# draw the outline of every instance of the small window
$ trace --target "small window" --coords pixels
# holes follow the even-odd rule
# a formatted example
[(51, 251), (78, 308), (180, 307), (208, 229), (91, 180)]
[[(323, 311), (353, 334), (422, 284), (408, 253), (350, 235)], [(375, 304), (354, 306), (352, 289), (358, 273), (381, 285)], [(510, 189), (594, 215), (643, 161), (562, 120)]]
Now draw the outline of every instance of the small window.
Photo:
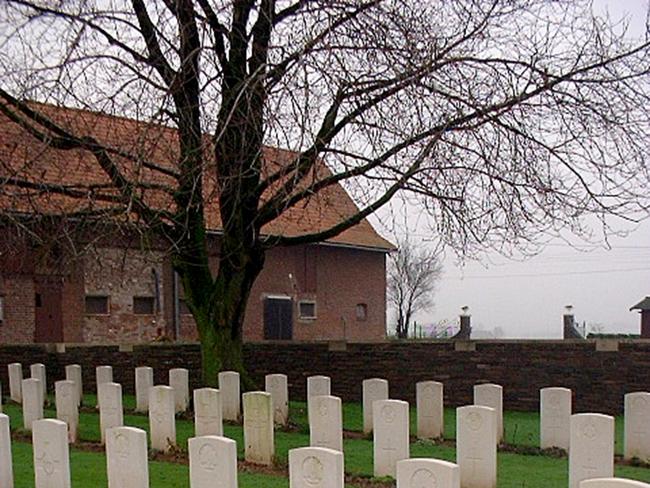
[(147, 296), (133, 296), (133, 313), (137, 315), (153, 315), (155, 310), (155, 298)]
[(180, 315), (191, 315), (191, 312), (189, 308), (185, 299), (179, 299), (179, 311)]
[(356, 305), (356, 317), (358, 321), (363, 321), (367, 320), (367, 316), (368, 308), (367, 304), (361, 303)]
[(4, 296), (0, 295), (0, 322), (1, 324), (4, 320)]
[(41, 295), (40, 293), (36, 293), (35, 296), (35, 307), (41, 307), (42, 305), (42, 300)]
[(301, 319), (316, 319), (316, 301), (299, 301), (299, 315)]
[(105, 315), (109, 314), (109, 303), (108, 296), (85, 296), (85, 313), (88, 315)]

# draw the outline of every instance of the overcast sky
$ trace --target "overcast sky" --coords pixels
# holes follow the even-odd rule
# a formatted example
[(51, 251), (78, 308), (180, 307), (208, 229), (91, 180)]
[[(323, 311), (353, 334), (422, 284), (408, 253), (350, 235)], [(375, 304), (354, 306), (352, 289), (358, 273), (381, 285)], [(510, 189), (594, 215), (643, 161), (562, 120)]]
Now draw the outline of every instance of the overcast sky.
[[(496, 255), (487, 256), (479, 262), (470, 262), (461, 267), (457, 265), (454, 255), (447, 255), (444, 264), (444, 274), (437, 286), (435, 306), (431, 312), (420, 315), (419, 320), (429, 323), (457, 319), (462, 306), (469, 305), (474, 329), (490, 330), (499, 327), (507, 338), (560, 338), (562, 334), (562, 317), (565, 305), (573, 305), (576, 318), (580, 323), (586, 322), (590, 329), (597, 328), (607, 332), (639, 333), (639, 312), (630, 312), (629, 308), (650, 293), (650, 220), (638, 225), (621, 225), (620, 228), (631, 232), (625, 237), (612, 238), (609, 242), (610, 250), (601, 245), (581, 245), (576, 249), (561, 241), (554, 241), (539, 255), (523, 262), (508, 260)], [(645, 29), (648, 0), (594, 0), (594, 8), (600, 12), (608, 11), (612, 19), (628, 18), (631, 35), (642, 35)], [(416, 230), (411, 232), (415, 241), (429, 239), (426, 230)], [(375, 218), (374, 222), (382, 233), (390, 232)], [(409, 221), (413, 222), (414, 209), (410, 209)]]

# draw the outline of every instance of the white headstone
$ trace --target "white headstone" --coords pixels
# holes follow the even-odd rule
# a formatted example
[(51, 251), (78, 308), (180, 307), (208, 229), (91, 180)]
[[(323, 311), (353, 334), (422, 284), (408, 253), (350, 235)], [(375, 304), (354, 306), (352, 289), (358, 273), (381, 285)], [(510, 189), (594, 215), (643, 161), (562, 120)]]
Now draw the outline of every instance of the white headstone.
[(105, 366), (96, 366), (96, 377), (97, 393), (99, 390), (99, 385), (105, 383), (109, 383), (113, 382), (113, 371), (111, 366), (103, 365)]
[(319, 396), (313, 397), (308, 407), (309, 411), (308, 413), (310, 432), (310, 446), (315, 447), (321, 447), (343, 452), (342, 408), (341, 399), (334, 396)]
[(108, 488), (149, 488), (148, 455), (146, 431), (137, 428), (121, 426), (106, 430), (106, 449)]
[(494, 409), (497, 417), (497, 443), (502, 442), (504, 437), (503, 420), (503, 390), (502, 386), (495, 384), (482, 384), (474, 386), (474, 405), (490, 407)]
[(23, 421), (24, 429), (28, 430), (32, 430), (32, 425), (34, 421), (39, 420), (43, 418), (43, 401), (42, 397), (43, 393), (40, 380), (33, 378), (22, 380), (22, 388), (23, 402), (22, 406), (23, 414)]
[(288, 380), (286, 374), (270, 374), (265, 376), (265, 391), (271, 394), (274, 408), (274, 422), (279, 425), (283, 426), (287, 425), (289, 412), (288, 395)]
[(107, 429), (123, 426), (123, 416), (122, 389), (120, 384), (111, 382), (106, 382), (98, 384), (98, 401), (100, 416), (100, 422), (101, 442), (105, 444), (105, 436)]
[(594, 478), (605, 478), (613, 476), (614, 464), (614, 417), (600, 414), (585, 413), (572, 415), (570, 427), (569, 472), (569, 488), (579, 488), (579, 483), (584, 480)]
[(10, 399), (17, 403), (22, 403), (22, 384), (23, 376), (22, 367), (21, 363), (12, 363), (8, 365)]
[(47, 397), (47, 393), (46, 372), (45, 365), (41, 363), (35, 363), (30, 366), (30, 374), (31, 378), (38, 379), (42, 390), (41, 401), (44, 402)]
[(396, 477), (396, 463), (401, 460), (409, 458), (409, 405), (406, 401), (392, 400), (378, 400), (373, 405), (373, 442), (374, 476), (387, 476)]
[(637, 458), (645, 462), (650, 461), (650, 393), (646, 392), (633, 392), (625, 395), (624, 400), (625, 411), (624, 420), (624, 457), (627, 459)]
[(256, 464), (271, 465), (273, 461), (274, 453), (274, 431), (273, 412), (271, 394), (264, 392), (246, 392), (243, 396), (244, 430), (245, 454), (245, 460)]
[(389, 399), (389, 384), (387, 380), (378, 378), (364, 379), (362, 385), (362, 396), (363, 418), (363, 431), (366, 435), (371, 432), (373, 427), (373, 412), (372, 407), (374, 402), (376, 401)]
[(189, 373), (187, 369), (183, 368), (177, 368), (169, 370), (169, 386), (174, 389), (175, 399), (175, 406), (176, 412), (182, 412), (186, 411), (189, 405)]
[(153, 370), (151, 367), (143, 366), (135, 368), (135, 379), (136, 401), (136, 411), (141, 412), (148, 412), (149, 404), (148, 405), (149, 397), (149, 389), (154, 386)]
[(10, 424), (10, 420), (8, 416), (4, 414), (0, 414), (0, 487), (5, 488), (13, 488), (13, 471), (11, 445)]
[(78, 396), (77, 405), (81, 405), (83, 400), (83, 389), (82, 370), (80, 365), (76, 364), (72, 364), (65, 367), (66, 380), (73, 381), (75, 384), (76, 391)]
[(564, 449), (568, 451), (570, 440), (570, 421), (572, 410), (572, 394), (570, 389), (554, 387), (540, 389), (540, 446), (542, 449), (555, 447)]
[(619, 478), (601, 478), (599, 479), (593, 479), (582, 481), (579, 486), (579, 488), (650, 488), (650, 484), (638, 481)]
[(67, 425), (60, 420), (48, 419), (34, 421), (33, 426), (33, 433), (32, 437), (35, 479), (35, 488), (71, 488), (69, 457)]
[(203, 388), (194, 390), (193, 395), (194, 399), (195, 421), (195, 437), (211, 435), (216, 436), (223, 436), (221, 394), (219, 390), (211, 388)]
[(218, 374), (219, 389), (221, 394), (223, 420), (235, 421), (239, 421), (241, 403), (240, 382), (240, 376), (238, 372), (230, 371), (223, 371)]
[(408, 459), (397, 462), (397, 488), (460, 488), (460, 468), (456, 464), (436, 459)]
[(176, 445), (175, 413), (174, 400), (174, 392), (171, 387), (162, 385), (152, 387), (149, 391), (149, 418), (151, 442), (151, 446), (152, 450), (165, 451)]
[(342, 452), (325, 448), (311, 447), (305, 447), (289, 450), (289, 488), (344, 488), (344, 460)]
[(460, 469), (461, 484), (463, 488), (495, 488), (497, 480), (497, 416), (495, 410), (489, 407), (473, 405), (457, 408), (457, 439), (456, 462)]
[(214, 436), (202, 436), (188, 439), (190, 482), (191, 488), (212, 488), (216, 486), (220, 488), (238, 488), (237, 471), (237, 450), (235, 441), (224, 437)]
[(423, 381), (416, 384), (417, 424), (417, 437), (420, 439), (435, 439), (444, 437), (444, 417), (443, 394), (443, 384), (435, 381)]
[(331, 395), (331, 379), (327, 376), (317, 375), (315, 376), (311, 376), (307, 378), (307, 399), (308, 403), (310, 398), (314, 396), (318, 396)]
[(79, 415), (77, 403), (78, 398), (76, 386), (74, 382), (67, 380), (64, 380), (55, 382), (55, 395), (56, 415), (57, 419), (66, 423), (68, 430), (68, 439), (71, 444), (77, 442), (77, 436), (79, 420)]

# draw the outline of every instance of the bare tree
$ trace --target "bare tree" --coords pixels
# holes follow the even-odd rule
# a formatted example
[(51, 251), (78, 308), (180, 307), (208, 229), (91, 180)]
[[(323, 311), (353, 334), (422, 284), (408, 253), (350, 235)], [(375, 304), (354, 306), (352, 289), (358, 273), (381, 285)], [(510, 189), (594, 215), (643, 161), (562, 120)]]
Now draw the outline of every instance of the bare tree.
[[(2, 161), (3, 221), (23, 226), (25, 214), (40, 211), (39, 199), (62, 202), (54, 216), (88, 223), (105, 220), (167, 243), (197, 325), (202, 347), (205, 382), (214, 384), (217, 371), (224, 368), (243, 370), (241, 336), (246, 301), (269, 248), (324, 241), (352, 228), (402, 190), (416, 196), (432, 219), (437, 234), (448, 244), (468, 254), (484, 248), (523, 248), (565, 228), (583, 234), (585, 215), (596, 215), (606, 226), (611, 215), (636, 220), (648, 214), (649, 40), (628, 40), (621, 26), (593, 16), (589, 1), (505, 0), (434, 2), (427, 0), (85, 0), (81, 1), (5, 0), (0, 7), (0, 112), (53, 151), (81, 153), (105, 175), (101, 182), (63, 184), (15, 151)], [(272, 226), (279, 216), (305, 205), (322, 204), (338, 183), (354, 194), (360, 210), (322, 225), (317, 231), (287, 233)], [(117, 126), (96, 131), (58, 119), (33, 100), (135, 118), (150, 128), (133, 136)], [(221, 229), (218, 272), (209, 271), (205, 199), (217, 199)], [(293, 150), (283, 164), (272, 164), (264, 156), (264, 144)], [(65, 155), (53, 159), (65, 173)]]
[(388, 267), (387, 284), (387, 294), (388, 300), (395, 310), (396, 316), (396, 333), (398, 338), (403, 339), (408, 338), (410, 325), (416, 313), (428, 310), (433, 306), (433, 295), (436, 283), (440, 278), (442, 271), (442, 266), (438, 250), (417, 245), (407, 238), (398, 243), (398, 249), (390, 255)]

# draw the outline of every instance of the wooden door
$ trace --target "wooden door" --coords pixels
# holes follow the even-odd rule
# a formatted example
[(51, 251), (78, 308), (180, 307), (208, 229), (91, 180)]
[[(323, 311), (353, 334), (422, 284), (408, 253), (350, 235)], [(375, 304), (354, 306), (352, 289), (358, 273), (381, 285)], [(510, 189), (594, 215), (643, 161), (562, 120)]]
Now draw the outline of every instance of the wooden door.
[(271, 340), (292, 340), (293, 311), (293, 301), (289, 298), (266, 298), (264, 301), (264, 338)]
[(61, 277), (53, 276), (39, 276), (34, 277), (35, 293), (34, 299), (35, 305), (35, 328), (34, 341), (50, 343), (55, 342), (63, 342), (62, 296), (62, 281)]

